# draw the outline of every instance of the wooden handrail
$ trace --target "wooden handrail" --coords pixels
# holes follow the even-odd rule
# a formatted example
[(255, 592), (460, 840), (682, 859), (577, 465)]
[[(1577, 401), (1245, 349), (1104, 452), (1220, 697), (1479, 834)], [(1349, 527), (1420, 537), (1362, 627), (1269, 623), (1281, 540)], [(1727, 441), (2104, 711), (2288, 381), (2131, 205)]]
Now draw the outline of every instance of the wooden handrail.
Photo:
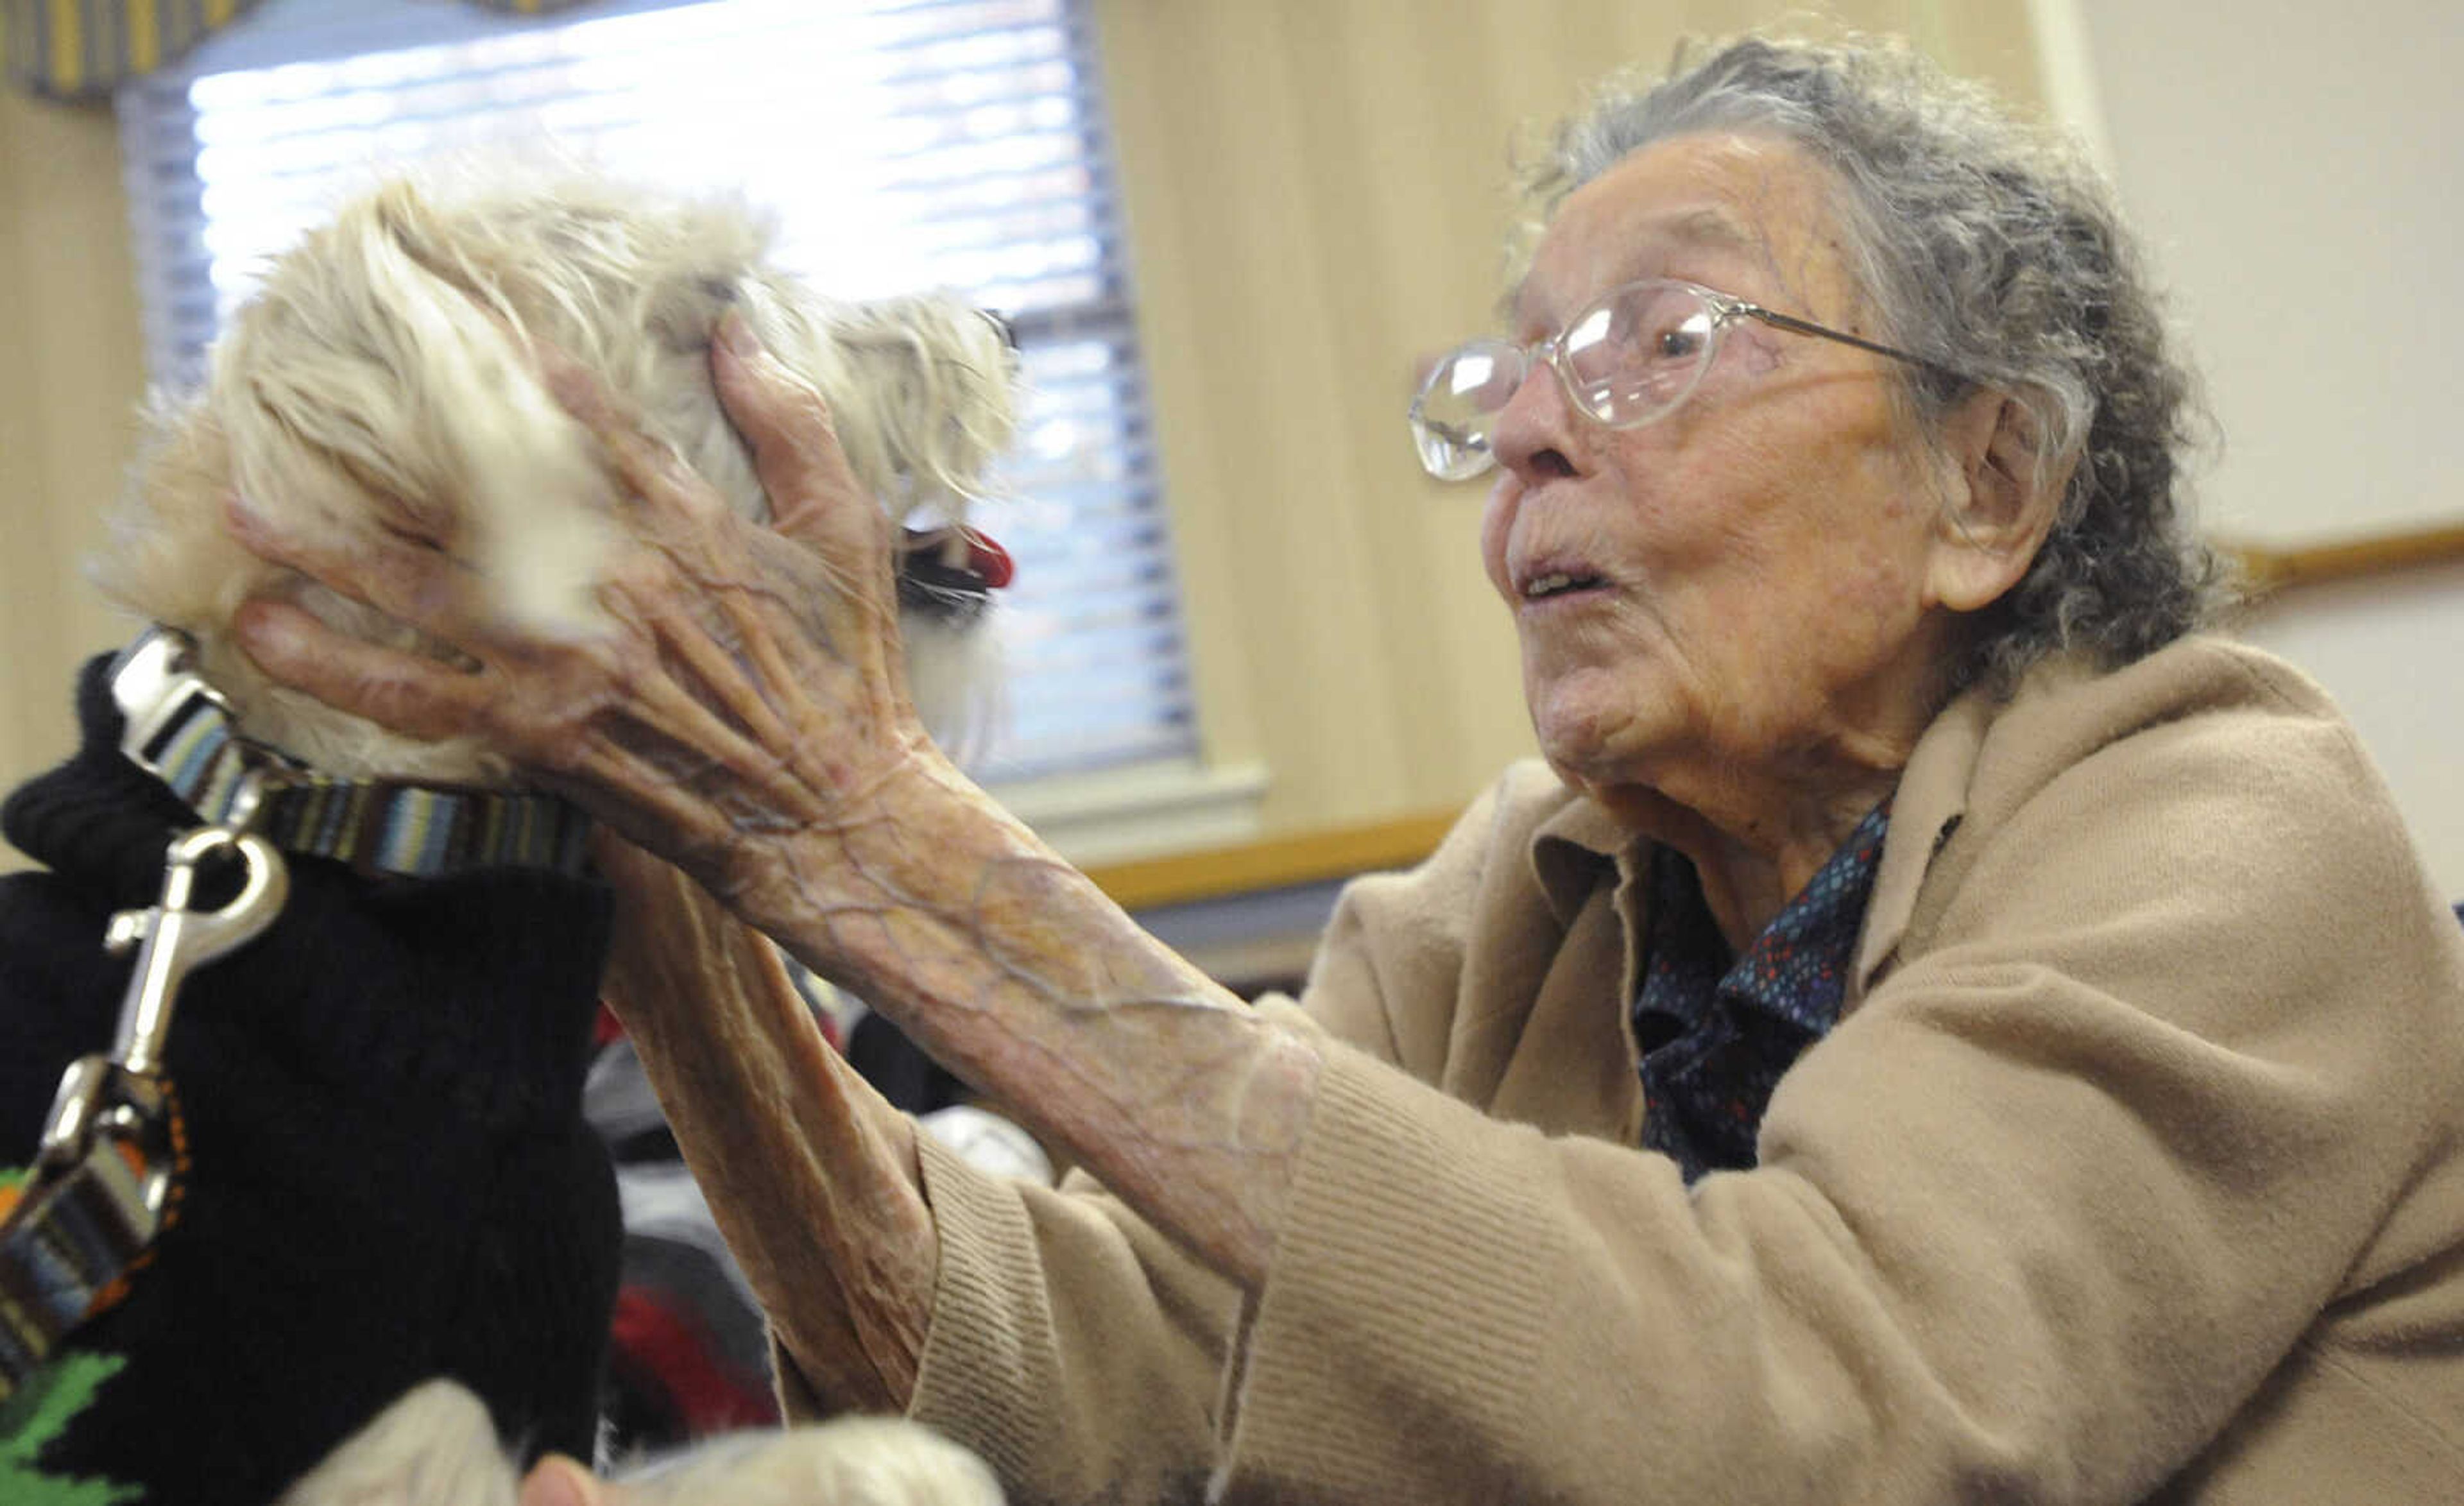
[(2464, 559), (2464, 522), (2383, 535), (2291, 548), (2227, 543), (2222, 546), (2238, 560), (2251, 589), (2257, 594), (2291, 587), (2364, 577)]
[(1413, 866), (1434, 850), (1458, 814), (1447, 810), (1321, 831), (1217, 849), (1089, 867), (1087, 872), (1109, 896), (1125, 908), (1140, 909), (1347, 877), (1353, 875)]

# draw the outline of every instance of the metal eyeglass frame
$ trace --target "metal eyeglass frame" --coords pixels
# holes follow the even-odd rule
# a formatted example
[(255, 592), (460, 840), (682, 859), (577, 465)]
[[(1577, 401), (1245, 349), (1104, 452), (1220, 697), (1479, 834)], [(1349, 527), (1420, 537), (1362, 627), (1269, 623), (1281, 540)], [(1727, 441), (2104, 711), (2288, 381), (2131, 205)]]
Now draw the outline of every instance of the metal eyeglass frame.
[[(1966, 380), (1960, 373), (1921, 356), (1762, 306), (1743, 299), (1683, 279), (1647, 278), (1617, 285), (1586, 304), (1555, 334), (1526, 343), (1496, 338), (1475, 339), (1454, 348), (1433, 367), (1415, 397), (1408, 412), (1422, 468), (1441, 481), (1476, 478), (1496, 464), (1490, 436), (1475, 431), (1460, 431), (1425, 415), (1428, 395), (1464, 355), (1480, 350), (1512, 358), (1520, 365), (1507, 391), (1520, 391), (1535, 358), (1551, 365), (1573, 407), (1591, 420), (1610, 429), (1637, 429), (1665, 417), (1685, 404), (1716, 361), (1724, 332), (1738, 320), (1749, 318), (1780, 330), (1819, 338), (1900, 361), (1960, 382)], [(1602, 310), (1639, 289), (1678, 288), (1699, 299), (1711, 315), (1710, 329), (1692, 376), (1673, 398), (1638, 417), (1617, 420), (1602, 415), (1578, 384), (1566, 357), (1567, 337)], [(1447, 467), (1432, 461), (1433, 440), (1472, 456), (1472, 463)], [(1485, 416), (1492, 420), (1505, 410), (1503, 406)]]

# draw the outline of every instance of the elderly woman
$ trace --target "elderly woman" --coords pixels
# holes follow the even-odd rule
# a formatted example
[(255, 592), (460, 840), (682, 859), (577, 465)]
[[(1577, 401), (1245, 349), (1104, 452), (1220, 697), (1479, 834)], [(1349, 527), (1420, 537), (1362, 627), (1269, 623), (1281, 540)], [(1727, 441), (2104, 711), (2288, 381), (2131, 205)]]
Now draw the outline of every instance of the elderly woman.
[(1413, 410), (1423, 461), (1441, 476), (1493, 476), (1481, 547), (1520, 635), (1529, 708), (1547, 763), (1510, 770), (1419, 872), (1353, 888), (1301, 1001), (1247, 1009), (1152, 940), (949, 765), (919, 734), (895, 673), (882, 521), (851, 486), (817, 407), (726, 325), (714, 363), (789, 537), (747, 527), (545, 354), (559, 394), (605, 434), (636, 545), (605, 594), (627, 625), (603, 642), (539, 642), (482, 618), (445, 550), (325, 558), (233, 510), (253, 548), (346, 587), (468, 654), (451, 667), (344, 642), (276, 604), (251, 609), (251, 650), (280, 678), (416, 734), (473, 729), (901, 1025), (1091, 1171), (1057, 1192), (987, 1179), (919, 1139), (828, 1056), (741, 926), (646, 858), (612, 853), (629, 904), (613, 987), (775, 1324), (786, 1391), (806, 1406), (904, 1407), (983, 1451), (1019, 1499), (2304, 1502), (2453, 1498), (2464, 1444), (2464, 946), (2350, 731), (2297, 673), (2197, 630), (2212, 572), (2174, 497), (2185, 379), (2102, 193), (2060, 158), (1897, 51), (1747, 41), (1568, 126), (1536, 189), (1546, 222), (1511, 299), (1511, 327), (1445, 360)]

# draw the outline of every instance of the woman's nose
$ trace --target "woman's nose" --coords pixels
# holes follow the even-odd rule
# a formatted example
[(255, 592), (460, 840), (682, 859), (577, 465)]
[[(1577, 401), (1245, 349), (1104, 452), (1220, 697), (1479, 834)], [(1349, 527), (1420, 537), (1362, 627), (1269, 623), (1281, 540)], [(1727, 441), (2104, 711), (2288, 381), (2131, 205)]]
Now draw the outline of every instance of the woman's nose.
[(1545, 353), (1534, 350), (1520, 384), (1497, 417), (1492, 434), (1492, 452), (1499, 465), (1514, 474), (1528, 485), (1548, 478), (1577, 474), (1585, 436), (1578, 432), (1583, 420), (1567, 397), (1562, 382)]

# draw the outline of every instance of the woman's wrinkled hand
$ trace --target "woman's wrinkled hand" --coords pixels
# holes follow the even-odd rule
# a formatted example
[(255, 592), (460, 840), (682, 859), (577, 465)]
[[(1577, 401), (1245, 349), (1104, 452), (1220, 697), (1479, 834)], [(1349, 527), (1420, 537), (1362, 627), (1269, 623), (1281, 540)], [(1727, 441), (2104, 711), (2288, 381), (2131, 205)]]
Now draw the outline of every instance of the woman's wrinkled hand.
[(739, 316), (729, 313), (713, 343), (713, 376), (725, 410), (749, 445), (775, 516), (768, 527), (734, 516), (712, 487), (612, 402), (585, 371), (554, 351), (537, 351), (540, 374), (559, 400), (600, 438), (612, 478), (620, 545), (599, 595), (614, 622), (605, 632), (577, 637), (508, 622), (488, 608), (484, 584), (444, 540), (407, 538), (345, 552), (284, 535), (235, 499), (227, 525), (245, 547), (405, 622), (462, 655), (460, 664), (361, 643), (283, 602), (253, 601), (236, 617), (239, 641), (273, 677), (341, 709), (419, 739), (474, 733), (539, 786), (566, 794), (642, 845), (673, 860), (732, 903), (771, 880), (759, 854), (764, 837), (847, 829), (877, 819), (880, 793), (918, 770), (938, 779), (941, 765), (908, 699), (899, 652), (889, 520), (851, 475), (820, 395), (759, 348)]

